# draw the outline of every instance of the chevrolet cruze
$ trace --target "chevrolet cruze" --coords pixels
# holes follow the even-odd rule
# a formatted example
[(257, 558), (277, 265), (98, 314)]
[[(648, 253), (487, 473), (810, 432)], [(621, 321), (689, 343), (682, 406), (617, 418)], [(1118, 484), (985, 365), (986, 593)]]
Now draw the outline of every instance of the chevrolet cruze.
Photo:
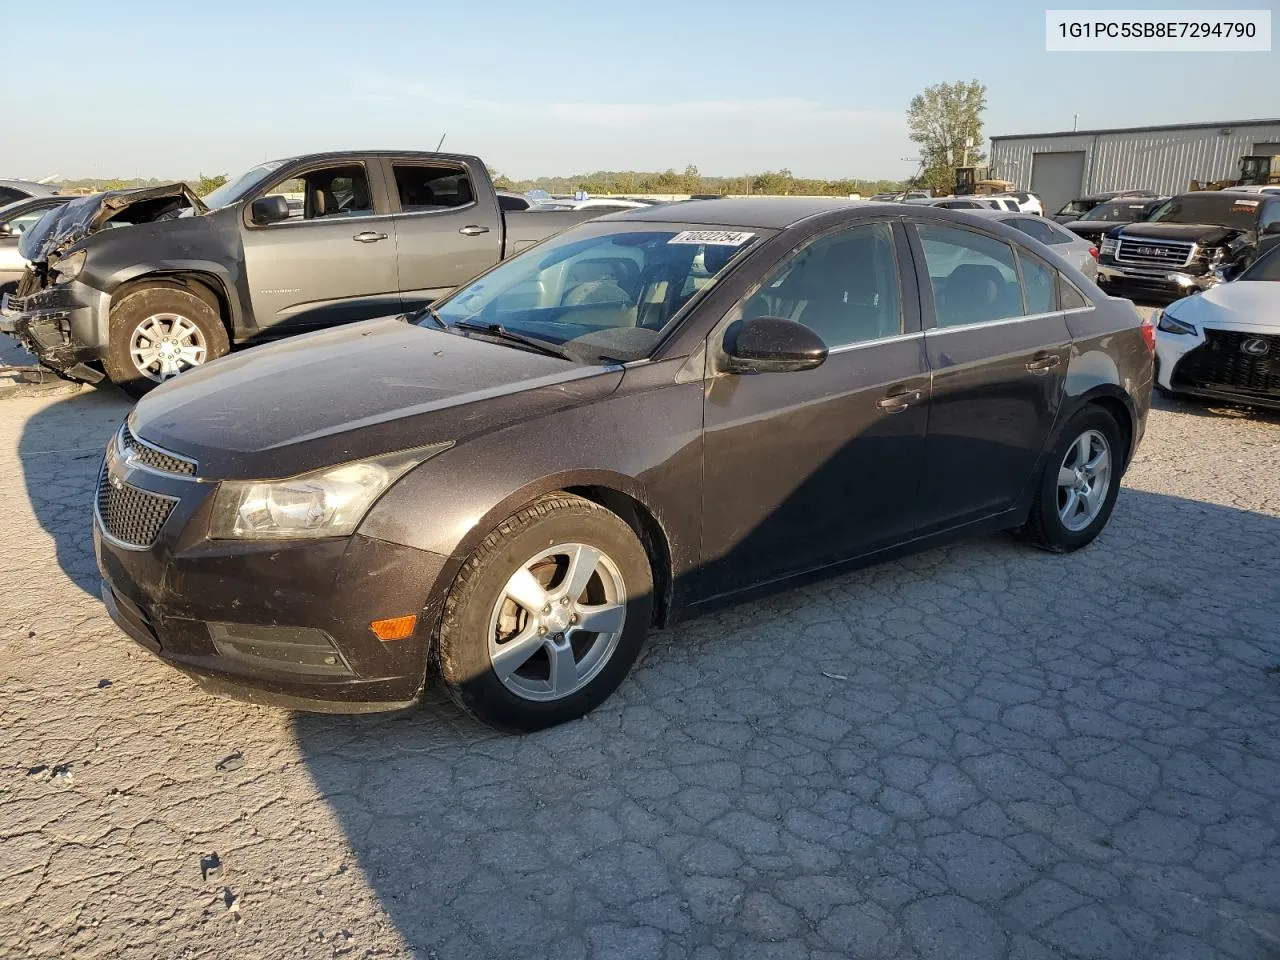
[(127, 634), (214, 692), (302, 709), (361, 711), (407, 707), (435, 679), (479, 719), (509, 730), (531, 730), (585, 714), (622, 683), (651, 628), (764, 589), (979, 532), (1008, 529), (1049, 550), (1071, 551), (1091, 542), (1105, 526), (1146, 421), (1151, 389), (1153, 332), (1128, 301), (1112, 299), (1034, 239), (999, 224), (940, 209), (826, 199), (696, 201), (622, 212), (573, 228), (492, 269), (425, 311), (347, 326), (247, 351), (190, 372), (143, 398), (108, 446), (96, 492), (94, 538), (107, 609)]

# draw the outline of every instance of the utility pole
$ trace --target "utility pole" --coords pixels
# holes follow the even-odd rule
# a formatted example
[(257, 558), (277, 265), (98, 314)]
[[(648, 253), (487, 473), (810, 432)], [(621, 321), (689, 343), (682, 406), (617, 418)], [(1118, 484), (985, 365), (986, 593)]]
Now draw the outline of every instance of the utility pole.
[(1078, 124), (1079, 114), (1076, 112), (1073, 116), (1073, 132), (1076, 132), (1078, 129)]

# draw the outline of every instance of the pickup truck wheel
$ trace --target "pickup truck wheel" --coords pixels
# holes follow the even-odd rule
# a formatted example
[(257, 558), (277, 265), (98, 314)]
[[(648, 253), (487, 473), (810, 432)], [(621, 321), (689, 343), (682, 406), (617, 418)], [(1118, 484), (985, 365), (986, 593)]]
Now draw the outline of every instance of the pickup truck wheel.
[(648, 555), (630, 525), (603, 507), (564, 492), (540, 498), (502, 522), (479, 546), (460, 571), (446, 601), (437, 636), (436, 659), (442, 679), (455, 702), (482, 721), (505, 730), (532, 731), (580, 717), (604, 701), (624, 679), (638, 655), (653, 618), (653, 578)]
[(229, 351), (228, 335), (216, 312), (207, 302), (189, 291), (175, 286), (142, 287), (127, 294), (111, 307), (110, 336), (104, 367), (109, 378), (130, 396), (139, 397), (159, 384), (189, 369), (224, 355)]

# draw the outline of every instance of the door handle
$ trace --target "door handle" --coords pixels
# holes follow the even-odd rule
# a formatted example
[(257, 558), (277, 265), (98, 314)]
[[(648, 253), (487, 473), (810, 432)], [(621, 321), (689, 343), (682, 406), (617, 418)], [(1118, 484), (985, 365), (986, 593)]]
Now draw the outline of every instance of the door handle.
[(459, 228), (458, 233), (467, 236), (476, 236), (490, 232), (490, 228), (486, 226), (472, 224)]
[(1037, 374), (1043, 374), (1060, 365), (1061, 361), (1060, 357), (1056, 355), (1051, 355), (1046, 357), (1036, 359), (1026, 363), (1026, 369), (1031, 372)]
[(920, 390), (911, 390), (887, 396), (876, 403), (878, 408), (888, 413), (896, 413), (904, 411), (912, 404), (920, 401), (923, 395)]
[(371, 243), (386, 239), (388, 234), (382, 233), (378, 233), (371, 231), (364, 231), (353, 236), (352, 240), (363, 243)]

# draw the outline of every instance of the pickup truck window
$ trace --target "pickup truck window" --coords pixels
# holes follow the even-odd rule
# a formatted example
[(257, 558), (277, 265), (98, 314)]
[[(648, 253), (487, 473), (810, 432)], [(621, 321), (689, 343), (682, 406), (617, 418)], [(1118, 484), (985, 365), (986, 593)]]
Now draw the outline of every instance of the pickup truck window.
[(441, 164), (417, 164), (395, 163), (393, 167), (394, 178), (402, 212), (422, 212), (462, 207), (473, 203), (475, 199), (469, 176), (465, 168), (457, 165)]
[(374, 211), (367, 174), (363, 164), (348, 164), (308, 171), (300, 176), (278, 183), (266, 191), (266, 196), (281, 195), (290, 203), (290, 220), (308, 220), (371, 215)]

